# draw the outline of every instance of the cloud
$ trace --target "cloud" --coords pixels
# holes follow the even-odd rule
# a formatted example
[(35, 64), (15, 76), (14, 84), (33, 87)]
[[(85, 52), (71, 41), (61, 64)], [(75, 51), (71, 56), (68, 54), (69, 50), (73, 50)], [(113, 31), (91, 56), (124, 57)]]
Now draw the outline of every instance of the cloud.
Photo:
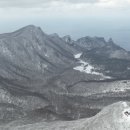
[(25, 8), (26, 7), (27, 8), (40, 6), (40, 4), (44, 2), (45, 3), (47, 3), (47, 0), (37, 0), (39, 1), (35, 0), (0, 0), (0, 8)]
[(98, 0), (61, 0), (65, 2), (76, 3), (96, 3), (100, 1)]
[(13, 19), (13, 17), (19, 18), (30, 17), (52, 17), (70, 17), (81, 17), (92, 16), (96, 16), (96, 17), (100, 15), (105, 16), (111, 15), (112, 16), (113, 16), (115, 12), (117, 17), (117, 12), (119, 16), (121, 10), (123, 13), (122, 12), (123, 16), (125, 14), (122, 10), (130, 10), (130, 0), (0, 0), (0, 14), (1, 18), (5, 18), (9, 19), (9, 18)]
[(58, 4), (63, 3), (69, 3), (73, 4), (78, 3), (94, 3), (99, 1), (97, 0), (0, 0), (0, 8), (11, 7), (21, 8), (21, 7), (25, 8), (26, 7), (30, 8), (31, 6), (33, 8), (39, 6), (40, 7), (45, 5), (46, 3), (49, 7), (49, 4), (56, 3), (60, 3)]
[[(0, 0), (0, 14), (1, 18), (0, 27), (0, 32), (6, 32), (11, 30), (15, 30), (15, 28), (19, 28), (28, 24), (35, 24), (42, 27), (46, 30), (50, 30), (50, 32), (56, 32), (59, 30), (60, 33), (66, 32), (66, 34), (69, 34), (70, 32), (77, 37), (81, 34), (91, 34), (105, 35), (105, 28), (109, 33), (109, 29), (114, 28), (128, 28), (130, 20), (129, 16), (130, 12), (130, 0)], [(102, 30), (102, 33), (100, 33), (100, 30)]]
[(100, 0), (97, 4), (97, 5), (105, 8), (109, 7), (114, 8), (125, 8), (130, 6), (130, 0)]
[(124, 7), (130, 5), (130, 0), (0, 0), (0, 8), (43, 8), (44, 7), (48, 8), (52, 7), (56, 5), (59, 6), (64, 5), (65, 7), (65, 5), (69, 6), (73, 5), (77, 6), (77, 4), (80, 5), (86, 6), (91, 4), (91, 6), (94, 5), (94, 6), (96, 5), (98, 6), (107, 8), (108, 7)]

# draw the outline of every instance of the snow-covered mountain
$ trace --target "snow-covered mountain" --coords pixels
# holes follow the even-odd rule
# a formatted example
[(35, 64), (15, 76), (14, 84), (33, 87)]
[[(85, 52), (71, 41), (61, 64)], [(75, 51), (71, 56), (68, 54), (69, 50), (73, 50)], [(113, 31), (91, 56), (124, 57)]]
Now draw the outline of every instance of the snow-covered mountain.
[[(0, 71), (3, 77), (8, 77), (16, 79), (17, 78), (22, 76), (26, 78), (31, 78), (31, 75), (34, 79), (35, 72), (39, 72), (39, 75), (43, 74), (52, 73), (52, 74), (64, 69), (71, 66), (69, 65), (74, 63), (74, 59), (73, 55), (74, 49), (72, 49), (61, 39), (57, 37), (53, 37), (46, 34), (38, 27), (36, 27), (32, 25), (29, 26), (25, 27), (12, 33), (4, 34), (0, 35), (0, 44), (1, 64)], [(14, 72), (9, 72), (12, 70)], [(24, 74), (24, 70), (26, 70), (26, 71)], [(27, 72), (30, 74), (26, 74)]]
[[(85, 118), (94, 116), (102, 110), (106, 106), (119, 101), (129, 101), (130, 93), (129, 94), (130, 86), (130, 79), (129, 81), (130, 73), (130, 62), (129, 57), (130, 53), (117, 45), (111, 39), (106, 42), (104, 38), (94, 37), (85, 37), (75, 41), (69, 36), (61, 37), (55, 33), (50, 35), (43, 32), (40, 27), (37, 27), (33, 25), (29, 25), (11, 33), (0, 34), (0, 125), (17, 122), (19, 124), (31, 124), (42, 121), (50, 121), (55, 124), (54, 120), (75, 120), (81, 118)], [(33, 125), (29, 127), (32, 129)], [(9, 129), (15, 128), (13, 127)]]

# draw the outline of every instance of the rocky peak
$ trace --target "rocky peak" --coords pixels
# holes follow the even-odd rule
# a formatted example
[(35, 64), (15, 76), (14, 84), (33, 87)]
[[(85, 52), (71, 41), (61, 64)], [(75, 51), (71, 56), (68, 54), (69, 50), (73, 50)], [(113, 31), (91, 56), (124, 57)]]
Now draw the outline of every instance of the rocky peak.
[[(42, 36), (45, 35), (45, 34), (40, 27), (34, 26), (34, 25), (29, 25), (20, 29), (15, 31), (16, 32), (10, 33), (8, 34), (8, 36), (10, 36), (10, 37), (17, 37), (17, 36), (27, 37), (27, 38), (40, 35), (39, 36)], [(6, 36), (7, 36), (7, 35)]]
[(21, 32), (33, 32), (42, 31), (41, 28), (33, 25), (30, 25), (26, 26), (14, 32), (15, 33), (20, 31)]
[(71, 37), (70, 35), (67, 35), (62, 38), (62, 39), (69, 44), (73, 44), (74, 42)]
[(83, 47), (84, 47), (89, 50), (96, 48), (98, 48), (102, 47), (106, 45), (106, 42), (104, 38), (100, 37), (91, 37), (87, 36), (82, 38), (81, 38), (76, 41), (77, 44)]
[(70, 35), (67, 35), (62, 38), (67, 42), (70, 42), (72, 40)]
[(108, 42), (113, 42), (113, 39), (111, 38), (109, 38)]
[(112, 38), (109, 38), (108, 43), (109, 44), (114, 44), (114, 42)]
[(50, 34), (51, 37), (58, 37), (59, 39), (59, 35), (56, 33)]
[(107, 41), (106, 48), (108, 48), (114, 50), (114, 51), (118, 50), (127, 51), (121, 47), (114, 42), (112, 38), (109, 38), (108, 43)]
[(13, 38), (22, 39), (20, 40), (27, 39), (25, 40), (30, 39), (30, 41), (32, 41), (37, 40), (42, 42), (43, 39), (47, 37), (47, 34), (44, 33), (41, 28), (33, 25), (29, 25), (27, 26), (15, 31), (15, 32), (9, 34), (9, 37), (15, 39)]

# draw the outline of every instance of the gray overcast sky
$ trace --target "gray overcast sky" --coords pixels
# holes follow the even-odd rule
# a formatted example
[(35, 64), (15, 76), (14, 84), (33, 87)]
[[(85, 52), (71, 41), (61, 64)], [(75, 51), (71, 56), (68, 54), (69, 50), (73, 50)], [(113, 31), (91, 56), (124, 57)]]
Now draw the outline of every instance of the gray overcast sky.
[(58, 34), (62, 36), (68, 34), (69, 34), (75, 39), (80, 37), (89, 35), (90, 36), (104, 36), (105, 38), (112, 37), (115, 41), (116, 42), (122, 46), (130, 50), (130, 16), (130, 0), (0, 0), (0, 33), (8, 32), (13, 31), (23, 26), (25, 26), (29, 24), (33, 24), (37, 26), (41, 26), (44, 32), (49, 33), (57, 32)]

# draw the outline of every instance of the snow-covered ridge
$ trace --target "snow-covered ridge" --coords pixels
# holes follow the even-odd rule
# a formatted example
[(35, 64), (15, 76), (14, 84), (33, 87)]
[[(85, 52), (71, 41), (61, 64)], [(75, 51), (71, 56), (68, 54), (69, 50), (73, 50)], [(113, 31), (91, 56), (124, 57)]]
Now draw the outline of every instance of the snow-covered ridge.
[(130, 116), (129, 114), (130, 110), (130, 106), (125, 102), (119, 102), (106, 107), (99, 113), (95, 116), (91, 118), (86, 119), (82, 119), (75, 121), (63, 121), (47, 122), (39, 122), (34, 124), (22, 125), (18, 125), (14, 122), (13, 124), (13, 122), (2, 127), (0, 127), (0, 129), (5, 130), (41, 130), (61, 130), (129, 130), (130, 128)]

